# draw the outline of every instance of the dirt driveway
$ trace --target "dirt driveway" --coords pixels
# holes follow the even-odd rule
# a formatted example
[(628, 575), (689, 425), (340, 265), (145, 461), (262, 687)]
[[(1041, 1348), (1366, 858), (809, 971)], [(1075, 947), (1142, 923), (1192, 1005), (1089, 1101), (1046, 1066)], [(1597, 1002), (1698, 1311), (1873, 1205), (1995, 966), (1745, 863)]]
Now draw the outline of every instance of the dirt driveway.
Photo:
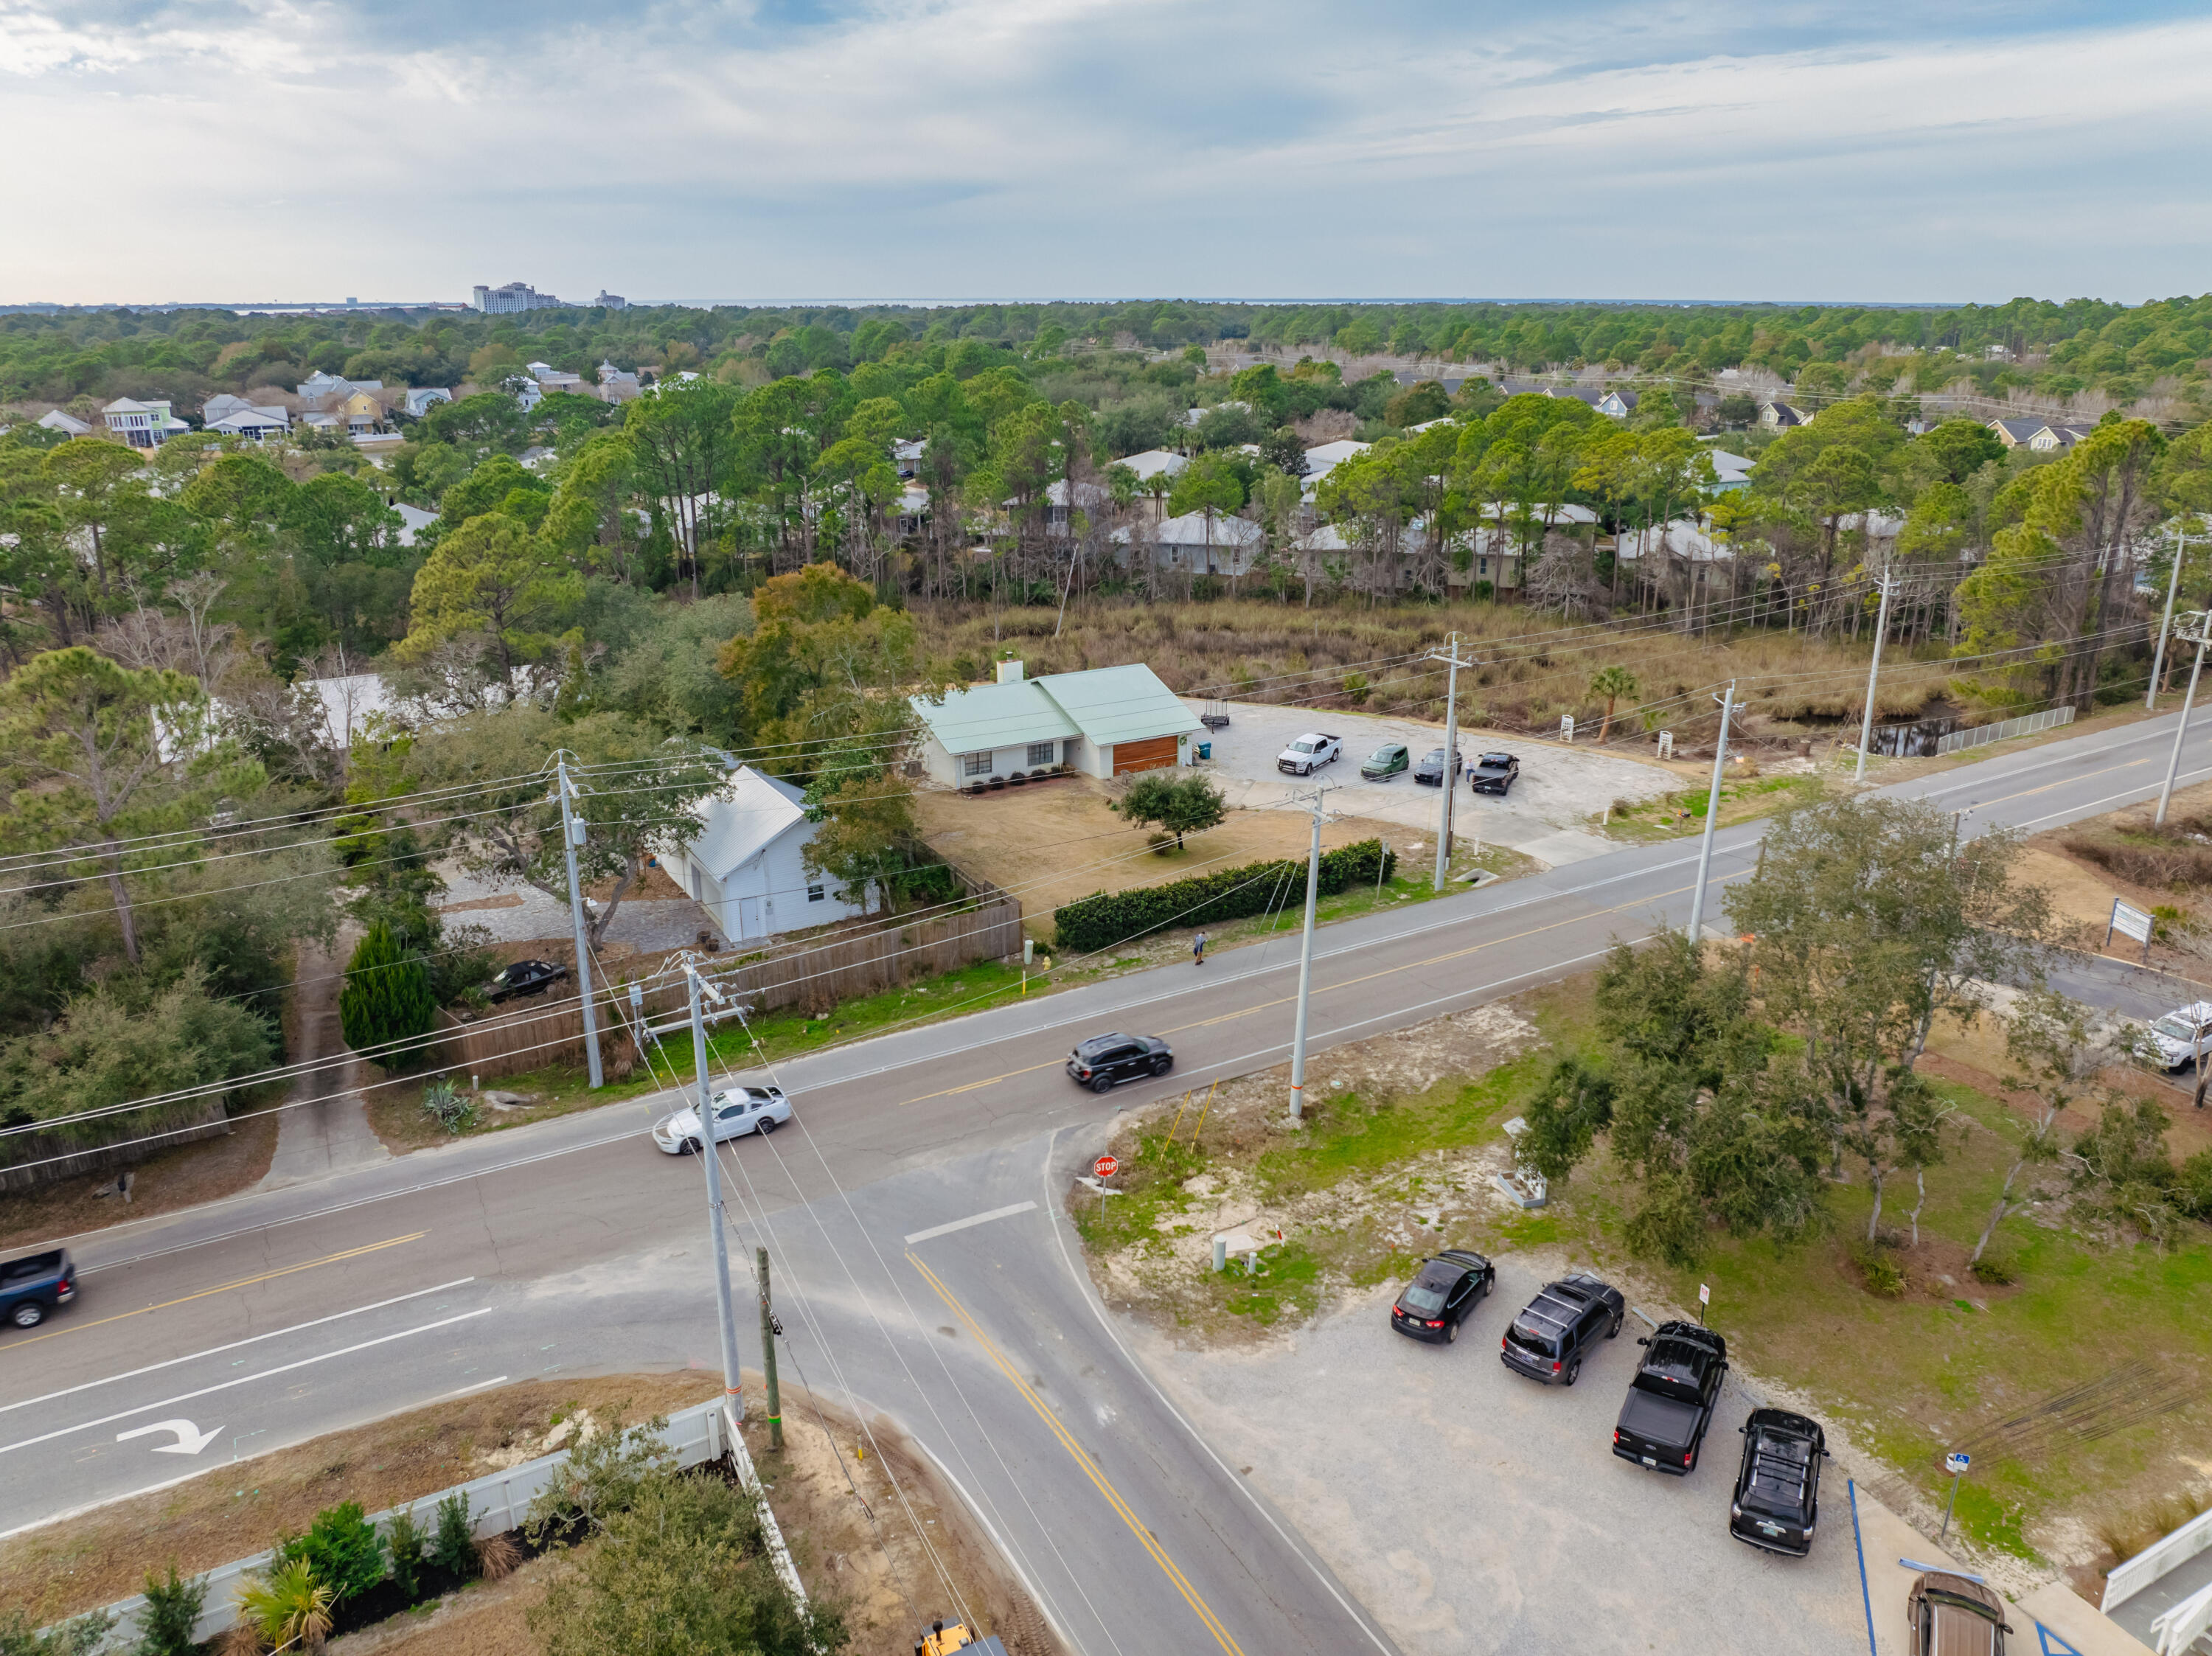
[[(1507, 799), (1475, 797), (1462, 784), (1455, 810), (1456, 833), (1478, 833), (1485, 842), (1508, 846), (1550, 866), (1600, 855), (1615, 847), (1586, 828), (1616, 798), (1640, 799), (1677, 790), (1682, 782), (1668, 769), (1614, 751), (1602, 752), (1463, 726), (1458, 741), (1462, 755), (1503, 749), (1522, 759), (1522, 773)], [(1298, 789), (1299, 780), (1275, 770), (1276, 755), (1298, 735), (1317, 728), (1343, 737), (1346, 755), (1319, 779), (1342, 790), (1329, 800), (1334, 810), (1434, 833), (1438, 816), (1437, 791), (1414, 784), (1407, 772), (1379, 784), (1361, 781), (1360, 761), (1387, 743), (1403, 743), (1415, 761), (1442, 743), (1442, 725), (1400, 718), (1237, 703), (1229, 703), (1230, 726), (1203, 737), (1212, 743), (1211, 769), (1234, 804), (1273, 806)], [(1209, 704), (1190, 701), (1194, 713)]]

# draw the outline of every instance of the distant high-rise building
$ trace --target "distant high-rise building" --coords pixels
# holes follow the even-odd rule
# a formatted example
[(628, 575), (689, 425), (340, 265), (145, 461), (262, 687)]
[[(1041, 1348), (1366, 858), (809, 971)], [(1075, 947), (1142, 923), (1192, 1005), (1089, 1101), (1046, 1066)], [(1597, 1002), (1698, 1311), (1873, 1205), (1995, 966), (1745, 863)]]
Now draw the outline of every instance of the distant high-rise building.
[(603, 289), (592, 302), (592, 306), (612, 310), (627, 310), (629, 306), (629, 301), (624, 297), (613, 294)]
[(474, 286), (471, 307), (486, 314), (503, 314), (564, 306), (564, 302), (550, 294), (540, 293), (526, 283), (515, 282), (493, 288), (480, 284)]

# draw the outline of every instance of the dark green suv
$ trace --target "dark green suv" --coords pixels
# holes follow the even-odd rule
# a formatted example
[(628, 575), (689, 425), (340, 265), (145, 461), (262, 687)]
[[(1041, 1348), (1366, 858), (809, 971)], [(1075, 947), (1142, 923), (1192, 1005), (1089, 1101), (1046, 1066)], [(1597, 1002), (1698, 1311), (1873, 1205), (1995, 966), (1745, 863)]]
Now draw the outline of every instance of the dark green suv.
[(1407, 770), (1411, 763), (1408, 748), (1401, 744), (1389, 744), (1379, 749), (1362, 764), (1360, 774), (1364, 780), (1381, 780)]

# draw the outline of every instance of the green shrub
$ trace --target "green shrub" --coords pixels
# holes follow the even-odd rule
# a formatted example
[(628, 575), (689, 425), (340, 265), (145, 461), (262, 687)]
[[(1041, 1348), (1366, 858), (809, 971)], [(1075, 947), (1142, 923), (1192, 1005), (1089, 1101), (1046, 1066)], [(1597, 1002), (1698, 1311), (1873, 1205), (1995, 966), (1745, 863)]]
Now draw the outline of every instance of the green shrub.
[(289, 1538), (278, 1550), (283, 1560), (306, 1562), (316, 1580), (329, 1588), (333, 1604), (343, 1602), (375, 1587), (386, 1575), (383, 1538), (366, 1517), (359, 1502), (347, 1501), (317, 1513), (306, 1534)]
[(1992, 1285), (2009, 1284), (2017, 1279), (2017, 1271), (2014, 1262), (2008, 1255), (1986, 1252), (1982, 1257), (1972, 1262), (1969, 1267), (1970, 1272), (1978, 1281)]
[[(1158, 885), (1093, 895), (1055, 910), (1059, 949), (1073, 953), (1089, 953), (1106, 949), (1170, 925), (1201, 926), (1259, 914), (1303, 898), (1304, 859), (1255, 864)], [(1322, 854), (1317, 884), (1321, 895), (1333, 895), (1358, 886), (1376, 884), (1378, 878), (1388, 879), (1395, 869), (1395, 853), (1373, 838)]]
[(435, 1531), (428, 1548), (434, 1563), (454, 1576), (464, 1578), (474, 1575), (477, 1562), (469, 1501), (465, 1494), (457, 1491), (440, 1501)]
[(149, 1570), (143, 1590), (147, 1604), (141, 1615), (137, 1656), (191, 1656), (198, 1646), (193, 1632), (210, 1590), (205, 1575), (180, 1580), (173, 1560), (170, 1561), (166, 1580)]
[(2178, 1205), (2192, 1218), (2212, 1222), (2212, 1149), (2192, 1153), (2178, 1168), (2174, 1186), (2174, 1198)]
[(420, 1594), (419, 1578), (424, 1538), (410, 1507), (401, 1510), (386, 1525), (385, 1543), (389, 1560), (389, 1574), (395, 1585), (411, 1604)]
[(478, 1107), (448, 1078), (441, 1077), (425, 1087), (421, 1101), (422, 1108), (451, 1134), (457, 1135), (478, 1125)]
[(1899, 1297), (1905, 1291), (1906, 1279), (1902, 1268), (1877, 1247), (1861, 1241), (1853, 1243), (1850, 1253), (1868, 1290), (1883, 1297)]
[(23, 1611), (15, 1609), (0, 1612), (0, 1656), (88, 1656), (101, 1642), (112, 1623), (106, 1611), (92, 1611), (41, 1634)]
[[(374, 1060), (387, 1070), (404, 1067), (422, 1050), (421, 1040), (435, 1024), (436, 1005), (428, 968), (422, 958), (404, 954), (389, 925), (380, 920), (369, 927), (350, 959), (339, 1000), (341, 1030), (346, 1043), (356, 1051), (372, 1052)], [(395, 1042), (404, 1044), (382, 1051), (374, 1050)]]

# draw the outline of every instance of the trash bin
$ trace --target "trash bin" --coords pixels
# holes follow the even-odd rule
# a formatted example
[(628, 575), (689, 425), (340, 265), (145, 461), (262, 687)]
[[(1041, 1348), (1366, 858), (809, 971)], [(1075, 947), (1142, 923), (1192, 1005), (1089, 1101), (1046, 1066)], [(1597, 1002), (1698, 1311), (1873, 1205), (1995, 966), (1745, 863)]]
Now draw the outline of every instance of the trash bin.
[(1203, 761), (1211, 760), (1211, 742), (1201, 742), (1195, 744), (1195, 751), (1197, 759)]

